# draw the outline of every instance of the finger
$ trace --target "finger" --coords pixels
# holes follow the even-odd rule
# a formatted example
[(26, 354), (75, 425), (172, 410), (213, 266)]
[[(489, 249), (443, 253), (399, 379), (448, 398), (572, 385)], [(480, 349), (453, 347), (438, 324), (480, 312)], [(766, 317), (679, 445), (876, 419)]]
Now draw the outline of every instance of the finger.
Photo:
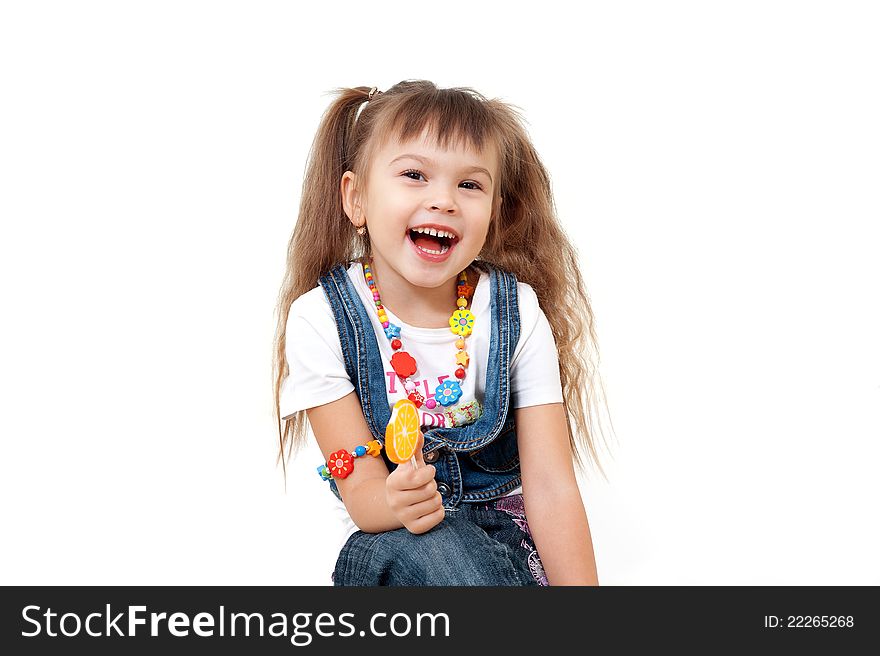
[(437, 491), (437, 486), (435, 481), (432, 480), (421, 487), (409, 490), (398, 490), (395, 497), (395, 503), (401, 506), (411, 506), (431, 498)]
[(426, 532), (441, 522), (445, 517), (445, 508), (441, 506), (439, 509), (414, 521), (407, 524), (407, 527), (410, 532), (414, 534), (420, 534)]
[(433, 494), (430, 498), (410, 506), (409, 511), (413, 517), (417, 519), (430, 514), (436, 512), (438, 508), (442, 507), (442, 497), (438, 492)]
[(426, 465), (414, 470), (407, 464), (399, 466), (395, 471), (400, 473), (392, 480), (392, 484), (396, 489), (405, 490), (415, 490), (434, 480), (436, 475), (436, 468), (432, 465)]

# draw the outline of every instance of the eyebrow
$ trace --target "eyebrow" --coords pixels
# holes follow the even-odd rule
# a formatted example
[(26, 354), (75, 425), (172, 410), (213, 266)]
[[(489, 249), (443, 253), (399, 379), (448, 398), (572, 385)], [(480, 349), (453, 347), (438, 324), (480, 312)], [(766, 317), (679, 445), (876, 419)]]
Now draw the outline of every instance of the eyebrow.
[[(389, 163), (389, 166), (402, 159), (409, 158), (420, 162), (425, 165), (435, 166), (435, 162), (429, 158), (427, 158), (414, 154), (401, 154)], [(472, 166), (470, 167), (464, 167), (463, 170), (470, 172), (480, 172), (486, 174), (490, 181), (493, 182), (491, 174), (486, 168), (477, 166)]]

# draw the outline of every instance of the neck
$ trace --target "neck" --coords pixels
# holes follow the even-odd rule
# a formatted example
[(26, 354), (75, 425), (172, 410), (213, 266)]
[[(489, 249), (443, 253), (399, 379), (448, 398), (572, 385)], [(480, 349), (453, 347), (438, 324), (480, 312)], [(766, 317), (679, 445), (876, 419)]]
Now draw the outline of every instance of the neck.
[(433, 328), (448, 327), (449, 318), (456, 309), (458, 273), (435, 287), (422, 287), (411, 283), (380, 259), (373, 259), (370, 268), (381, 298), (382, 304), (401, 320), (414, 327)]

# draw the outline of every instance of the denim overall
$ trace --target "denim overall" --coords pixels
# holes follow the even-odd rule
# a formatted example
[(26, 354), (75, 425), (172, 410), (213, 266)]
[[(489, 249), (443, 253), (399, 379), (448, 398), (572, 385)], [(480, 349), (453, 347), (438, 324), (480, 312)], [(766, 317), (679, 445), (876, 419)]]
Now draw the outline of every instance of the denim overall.
[[(488, 271), (490, 290), (490, 344), (482, 415), (472, 424), (454, 427), (433, 427), (424, 431), (423, 457), (436, 468), (436, 482), (446, 510), (446, 518), (430, 531), (416, 536), (404, 528), (377, 534), (354, 533), (340, 552), (333, 579), (336, 585), (526, 585), (547, 584), (525, 520), (521, 495), (503, 496), (521, 484), (514, 416), (510, 409), (510, 362), (520, 335), (516, 276), (481, 261), (474, 265)], [(370, 317), (344, 266), (339, 263), (319, 280), (332, 309), (339, 334), (345, 367), (359, 400), (372, 438), (384, 442), (385, 430), (391, 415), (387, 394), (385, 370)], [(396, 467), (382, 451), (382, 456), (391, 471)], [(334, 481), (330, 480), (331, 491), (341, 499)]]

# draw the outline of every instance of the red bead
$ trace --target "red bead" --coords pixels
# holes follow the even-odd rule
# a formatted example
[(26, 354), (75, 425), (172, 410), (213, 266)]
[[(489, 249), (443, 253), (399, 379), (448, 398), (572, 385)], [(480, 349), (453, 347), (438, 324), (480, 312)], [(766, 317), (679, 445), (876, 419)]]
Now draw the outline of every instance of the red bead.
[(397, 375), (403, 379), (407, 378), (415, 373), (416, 369), (416, 361), (410, 354), (404, 351), (400, 351), (391, 356), (391, 364)]
[(340, 479), (348, 476), (353, 470), (353, 463), (351, 454), (345, 450), (340, 450), (331, 454), (330, 458), (327, 462), (327, 466), (334, 478)]
[(400, 340), (396, 338), (394, 338), (391, 342), (391, 346), (393, 350), (397, 350), (401, 348), (402, 344)]
[(409, 400), (411, 400), (414, 404), (418, 408), (422, 406), (425, 400), (423, 396), (417, 391), (412, 391), (408, 396)]
[(458, 368), (455, 372), (455, 376), (460, 379), (464, 378), (466, 374), (464, 369), (462, 368)]

